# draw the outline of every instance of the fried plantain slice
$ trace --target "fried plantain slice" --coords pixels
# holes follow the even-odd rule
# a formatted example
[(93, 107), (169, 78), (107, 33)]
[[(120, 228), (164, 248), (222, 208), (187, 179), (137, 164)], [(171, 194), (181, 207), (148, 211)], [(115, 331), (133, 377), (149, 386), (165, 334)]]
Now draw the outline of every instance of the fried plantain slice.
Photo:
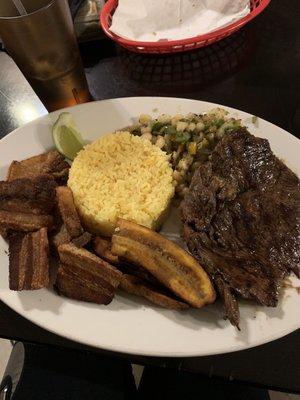
[(93, 248), (96, 254), (102, 258), (106, 261), (114, 265), (118, 265), (119, 263), (119, 258), (111, 252), (111, 243), (110, 239), (98, 236), (96, 236), (93, 241)]
[(176, 244), (163, 237), (163, 236), (143, 226), (122, 219), (118, 219), (115, 232), (112, 238), (112, 253), (141, 266), (153, 275), (164, 285), (179, 297), (193, 307), (200, 308), (206, 304), (214, 302), (216, 296), (211, 282), (207, 274), (193, 257)]
[(189, 305), (180, 301), (174, 299), (163, 293), (158, 289), (151, 285), (147, 282), (132, 275), (124, 274), (120, 284), (120, 288), (129, 293), (146, 298), (146, 299), (155, 304), (164, 308), (176, 310), (183, 310), (189, 308)]

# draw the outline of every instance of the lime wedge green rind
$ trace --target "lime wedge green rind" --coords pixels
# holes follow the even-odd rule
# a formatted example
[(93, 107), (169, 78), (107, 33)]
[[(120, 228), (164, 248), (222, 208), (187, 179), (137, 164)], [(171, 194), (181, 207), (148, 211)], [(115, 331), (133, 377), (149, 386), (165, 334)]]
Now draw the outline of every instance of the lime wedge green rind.
[(72, 160), (75, 158), (78, 153), (84, 146), (84, 142), (79, 132), (75, 128), (75, 124), (72, 115), (69, 113), (64, 112), (59, 116), (52, 129), (53, 140), (58, 151), (66, 157)]

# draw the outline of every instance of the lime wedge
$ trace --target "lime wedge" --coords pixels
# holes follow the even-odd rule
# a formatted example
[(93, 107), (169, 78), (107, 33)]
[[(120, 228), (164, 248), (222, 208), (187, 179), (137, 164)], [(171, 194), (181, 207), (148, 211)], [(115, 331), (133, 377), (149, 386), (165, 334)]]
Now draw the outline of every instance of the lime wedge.
[(52, 134), (55, 145), (58, 151), (66, 157), (71, 160), (75, 158), (77, 154), (84, 146), (84, 142), (79, 132), (75, 128), (75, 124), (72, 115), (69, 113), (65, 112), (60, 114), (57, 120), (52, 128)]

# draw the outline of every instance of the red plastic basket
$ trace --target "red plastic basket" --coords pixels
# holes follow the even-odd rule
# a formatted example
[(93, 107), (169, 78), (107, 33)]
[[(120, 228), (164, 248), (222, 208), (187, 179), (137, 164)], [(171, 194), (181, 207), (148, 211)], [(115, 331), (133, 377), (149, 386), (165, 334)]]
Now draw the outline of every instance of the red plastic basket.
[(122, 38), (110, 31), (110, 29), (113, 14), (118, 4), (118, 0), (108, 0), (105, 4), (100, 14), (100, 24), (107, 36), (128, 50), (138, 53), (173, 53), (191, 50), (211, 44), (228, 36), (235, 32), (254, 18), (264, 10), (270, 2), (272, 0), (250, 0), (250, 13), (243, 18), (223, 28), (218, 29), (216, 31), (186, 39), (155, 42), (139, 42), (132, 40)]
[(249, 14), (243, 18), (225, 27), (209, 33), (207, 34), (181, 40), (153, 42), (143, 42), (130, 40), (120, 37), (112, 32), (110, 30), (111, 23), (113, 14), (118, 4), (118, 0), (108, 0), (105, 4), (100, 14), (100, 24), (106, 35), (126, 49), (139, 53), (171, 53), (187, 51), (206, 46), (222, 39), (232, 34), (258, 15), (267, 7), (271, 0), (250, 0), (250, 8), (251, 10)]

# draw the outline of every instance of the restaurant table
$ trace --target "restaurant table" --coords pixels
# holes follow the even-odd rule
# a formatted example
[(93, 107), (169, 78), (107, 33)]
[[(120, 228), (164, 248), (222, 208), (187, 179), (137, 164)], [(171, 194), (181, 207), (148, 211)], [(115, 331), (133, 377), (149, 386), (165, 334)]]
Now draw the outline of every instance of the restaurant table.
[[(128, 96), (161, 96), (182, 97), (213, 102), (243, 110), (272, 122), (299, 137), (300, 131), (300, 0), (273, 0), (267, 9), (253, 21), (237, 33), (213, 45), (187, 53), (171, 55), (145, 55), (130, 53), (118, 47), (108, 39), (100, 41), (80, 44), (91, 94), (95, 100)], [(106, 356), (125, 358), (133, 363), (175, 368), (214, 377), (218, 377), (284, 391), (300, 392), (300, 329), (276, 341), (250, 349), (221, 355), (184, 358), (165, 358), (143, 357), (112, 353), (82, 345), (51, 333), (37, 326), (20, 316), (0, 301), (0, 337), (51, 346), (62, 346), (66, 349), (76, 349), (84, 351), (101, 352)], [(14, 63), (5, 52), (0, 52), (0, 137), (4, 136), (14, 129), (41, 115), (46, 114), (46, 110)]]

